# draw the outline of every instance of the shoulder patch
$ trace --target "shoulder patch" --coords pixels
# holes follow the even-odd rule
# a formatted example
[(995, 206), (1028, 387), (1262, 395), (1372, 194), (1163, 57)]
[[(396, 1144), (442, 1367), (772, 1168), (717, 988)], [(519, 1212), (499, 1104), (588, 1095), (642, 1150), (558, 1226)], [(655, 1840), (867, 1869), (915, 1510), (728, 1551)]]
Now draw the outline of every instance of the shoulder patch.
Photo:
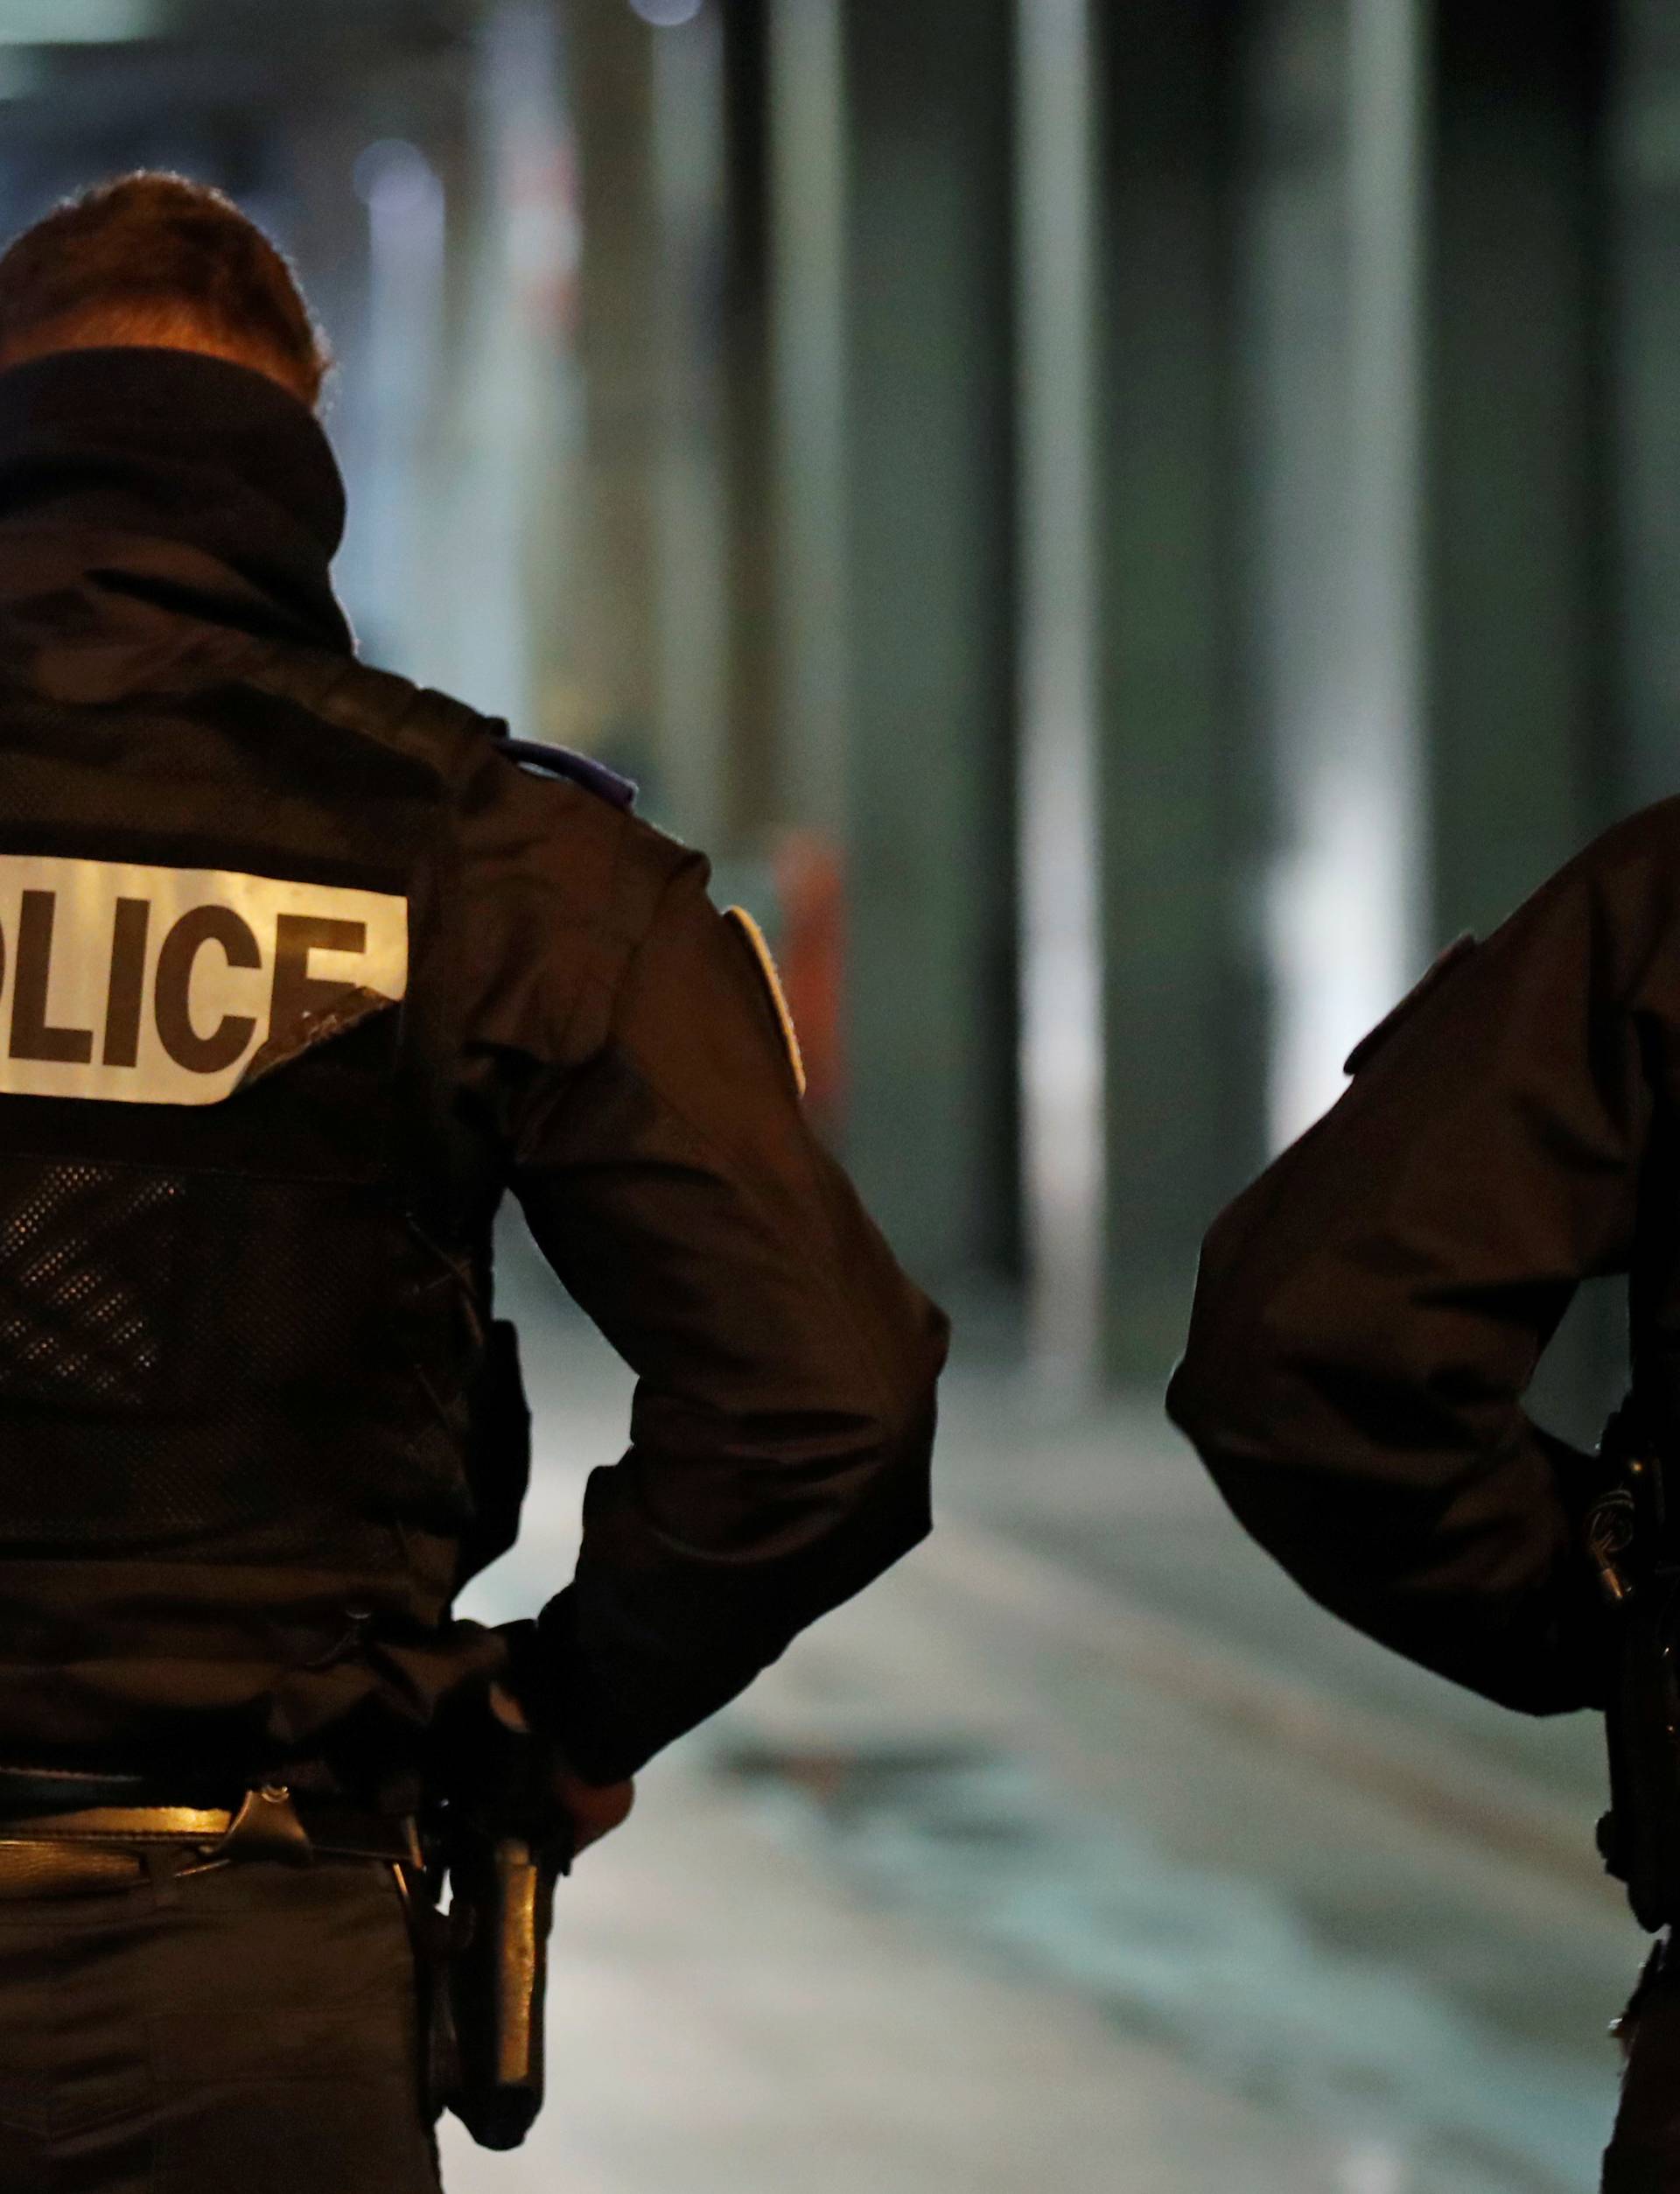
[(1356, 1076), (1388, 1040), (1444, 980), (1470, 958), (1478, 949), (1478, 940), (1473, 932), (1463, 933), (1441, 951), (1419, 980), (1354, 1048), (1344, 1063), (1344, 1074)]
[(638, 784), (593, 758), (547, 742), (506, 738), (497, 743), (508, 758), (524, 767), (564, 778), (624, 811), (633, 810), (638, 796)]
[(807, 1076), (795, 1026), (769, 944), (758, 922), (743, 908), (737, 905), (724, 909), (724, 919), (734, 927), (749, 948), (782, 1034), (797, 1092), (802, 1100), (807, 1091)]

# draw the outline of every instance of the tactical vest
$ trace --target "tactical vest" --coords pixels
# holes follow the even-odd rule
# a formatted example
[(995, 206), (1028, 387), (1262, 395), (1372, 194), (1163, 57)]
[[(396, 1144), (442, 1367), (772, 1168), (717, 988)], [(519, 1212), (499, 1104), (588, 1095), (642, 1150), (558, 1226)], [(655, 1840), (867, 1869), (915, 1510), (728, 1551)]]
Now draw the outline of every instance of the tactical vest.
[[(455, 789), (494, 727), (458, 704), (334, 657), (254, 648), (248, 662), (192, 690), (70, 707), (17, 689), (0, 693), (0, 1756), (130, 1757), (195, 1747), (252, 1758), (300, 1748), (372, 1701), (423, 1721), (452, 1678), (444, 1663), (417, 1676), (461, 1573), (464, 1539), (491, 1553), (472, 1483), (472, 1398), (489, 1347), (461, 1261), (457, 1152), (447, 1121), (458, 1046)], [(507, 1543), (516, 1515), (518, 1458), (507, 1457), (494, 1541)]]

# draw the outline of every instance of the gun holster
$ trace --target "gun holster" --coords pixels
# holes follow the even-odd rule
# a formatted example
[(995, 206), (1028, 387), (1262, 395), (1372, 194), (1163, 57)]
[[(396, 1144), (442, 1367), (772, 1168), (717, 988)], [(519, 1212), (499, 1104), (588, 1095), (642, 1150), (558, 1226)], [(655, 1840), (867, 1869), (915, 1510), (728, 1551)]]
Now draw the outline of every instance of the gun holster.
[(541, 2109), (544, 2094), (544, 2000), (555, 1883), (570, 1867), (570, 1829), (547, 1804), (541, 1785), (543, 1749), (527, 1730), (507, 1694), (493, 1694), (492, 1713), (497, 1725), (486, 1756), (491, 1770), (477, 1792), (451, 1804), (444, 1840), (452, 1893), (446, 1924), (444, 1990), (452, 2039), (452, 2079), (443, 2099), (480, 2146), (499, 2151), (522, 2144)]
[(510, 2149), (522, 2143), (543, 2104), (544, 1995), (556, 1868), (520, 1836), (474, 1840), (472, 1849), (451, 1855), (452, 1893), (448, 1987), (455, 2043), (457, 2086), (448, 2103), (480, 2146), (496, 2150)]
[(1664, 1444), (1642, 1427), (1629, 1405), (1613, 1415), (1599, 1452), (1604, 1486), (1587, 1518), (1587, 1545), (1614, 1623), (1615, 1644), (1606, 1713), (1611, 1804), (1598, 1833), (1607, 1868), (1626, 1883), (1631, 1909), (1641, 1925), (1654, 1932), (1680, 1918), (1680, 1512), (1676, 1511), (1680, 1486)]

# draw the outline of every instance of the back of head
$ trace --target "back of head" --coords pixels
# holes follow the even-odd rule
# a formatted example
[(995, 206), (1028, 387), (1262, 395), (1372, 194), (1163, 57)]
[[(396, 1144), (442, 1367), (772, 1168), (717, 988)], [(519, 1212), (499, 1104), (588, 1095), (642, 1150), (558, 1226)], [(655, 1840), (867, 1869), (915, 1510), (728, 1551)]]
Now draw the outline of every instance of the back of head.
[(220, 357), (264, 373), (313, 407), (332, 360), (286, 260), (256, 226), (222, 193), (171, 174), (139, 172), (69, 199), (15, 239), (0, 256), (0, 369), (63, 350), (122, 346), (186, 349)]

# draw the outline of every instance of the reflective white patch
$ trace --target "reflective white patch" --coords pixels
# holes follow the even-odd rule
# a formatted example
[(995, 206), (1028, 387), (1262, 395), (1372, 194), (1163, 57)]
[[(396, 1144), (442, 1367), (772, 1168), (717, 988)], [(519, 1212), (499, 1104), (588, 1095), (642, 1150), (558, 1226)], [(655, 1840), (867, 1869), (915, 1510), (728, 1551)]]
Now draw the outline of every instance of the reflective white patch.
[(52, 857), (0, 855), (0, 1093), (202, 1106), (228, 1097), (262, 1052), (289, 1054), (406, 992), (408, 971), (408, 905), (402, 896), (247, 874)]

